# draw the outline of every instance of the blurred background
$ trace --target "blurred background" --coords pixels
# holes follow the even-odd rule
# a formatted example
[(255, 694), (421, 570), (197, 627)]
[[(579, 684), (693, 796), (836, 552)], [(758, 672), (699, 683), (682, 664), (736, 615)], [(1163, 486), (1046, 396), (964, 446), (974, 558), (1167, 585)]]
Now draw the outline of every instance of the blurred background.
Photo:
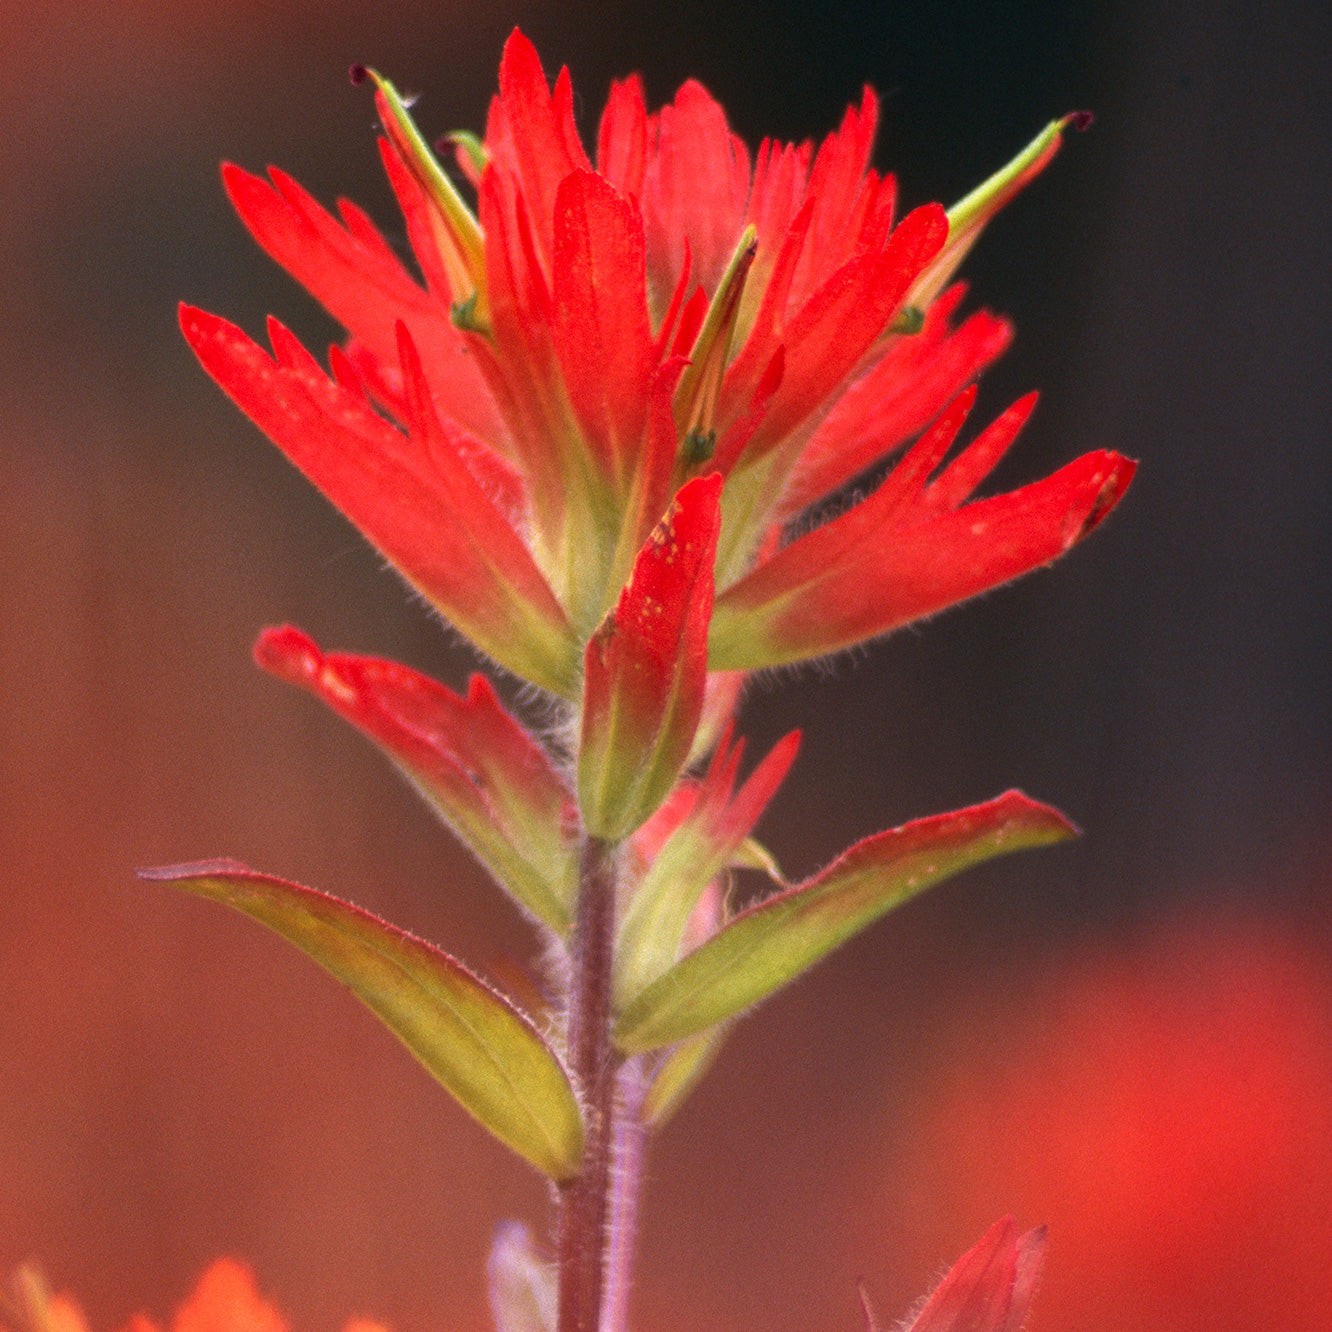
[(397, 656), (460, 687), (473, 663), (201, 373), (176, 332), (174, 303), (184, 297), (258, 330), (271, 309), (317, 346), (337, 331), (247, 238), (222, 197), (217, 162), (279, 163), (327, 203), (346, 193), (402, 239), (378, 166), (369, 93), (347, 85), (348, 62), (370, 61), (413, 90), (427, 132), (481, 125), (505, 34), (521, 23), (553, 72), (569, 63), (589, 133), (611, 78), (640, 68), (654, 104), (695, 74), (721, 99), (745, 138), (822, 136), (869, 80), (885, 98), (877, 164), (898, 170), (907, 203), (959, 197), (1060, 112), (1090, 106), (1098, 121), (991, 230), (968, 265), (973, 299), (1015, 318), (1020, 336), (981, 391), (984, 420), (1035, 385), (1045, 401), (998, 482), (1017, 485), (1092, 447), (1112, 446), (1143, 460), (1123, 510), (1058, 567), (820, 671), (759, 684), (745, 710), (755, 745), (801, 725), (806, 748), (762, 831), (790, 874), (808, 874), (857, 836), (1017, 786), (1061, 806), (1088, 831), (1078, 844), (982, 868), (891, 917), (737, 1029), (713, 1074), (664, 1134), (652, 1160), (635, 1324), (642, 1331), (859, 1329), (858, 1276), (889, 1323), (999, 1214), (1051, 1225), (1050, 1260), (1032, 1332), (1332, 1327), (1332, 790), (1329, 130), (1332, 17), (1317, 0), (1246, 7), (1150, 0), (1098, 4), (891, 3), (277, 0), (0, 1), (0, 921), (0, 1269), (35, 1256), (107, 1332), (140, 1308), (164, 1319), (214, 1255), (244, 1255), (301, 1332), (334, 1332), (356, 1311), (408, 1332), (482, 1332), (484, 1251), (499, 1216), (546, 1224), (544, 1187), (471, 1124), (377, 1025), (312, 965), (250, 923), (132, 876), (134, 866), (227, 854), (356, 900), (489, 969), (531, 952), (522, 924), (366, 745), (316, 704), (252, 668), (248, 648), (261, 625), (292, 620), (327, 645)]

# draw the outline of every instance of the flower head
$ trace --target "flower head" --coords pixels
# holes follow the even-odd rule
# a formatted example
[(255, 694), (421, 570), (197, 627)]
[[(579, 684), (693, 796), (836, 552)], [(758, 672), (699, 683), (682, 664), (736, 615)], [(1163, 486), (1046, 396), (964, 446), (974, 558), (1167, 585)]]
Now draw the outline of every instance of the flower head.
[[(205, 365), (237, 402), (456, 626), (502, 665), (559, 695), (578, 698), (590, 641), (603, 632), (648, 542), (683, 485), (714, 473), (722, 479), (707, 666), (742, 671), (815, 657), (887, 631), (1050, 561), (1097, 524), (1124, 492), (1134, 465), (1113, 452), (1091, 453), (1046, 480), (988, 500), (970, 500), (1031, 412), (1025, 399), (945, 465), (971, 399), (957, 396), (1008, 344), (1009, 326), (984, 311), (955, 321), (962, 290), (948, 282), (987, 219), (1050, 160), (1066, 122), (1054, 122), (1012, 163), (950, 212), (933, 203), (897, 218), (895, 182), (869, 165), (879, 107), (871, 90), (820, 145), (764, 142), (752, 157), (706, 89), (689, 81), (661, 111), (649, 112), (637, 77), (613, 84), (591, 156), (578, 135), (567, 70), (550, 87), (532, 44), (516, 31), (507, 42), (483, 141), (462, 140), (457, 162), (477, 194), (473, 210), (423, 140), (390, 82), (374, 75), (385, 134), (380, 147), (423, 281), (411, 276), (365, 215), (345, 201), (336, 220), (280, 171), (265, 180), (228, 165), (227, 191), (257, 240), (349, 329), (325, 372), (278, 323), (270, 326), (271, 356), (225, 320), (185, 308), (184, 331)], [(937, 416), (934, 425), (861, 503), (789, 540), (799, 517), (896, 453)]]

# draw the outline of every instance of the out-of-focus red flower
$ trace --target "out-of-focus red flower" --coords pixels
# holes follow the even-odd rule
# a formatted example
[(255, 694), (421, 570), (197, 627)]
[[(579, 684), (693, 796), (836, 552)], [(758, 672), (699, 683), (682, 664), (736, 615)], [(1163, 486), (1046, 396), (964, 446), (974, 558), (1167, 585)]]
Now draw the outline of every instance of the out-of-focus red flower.
[[(195, 1289), (178, 1308), (170, 1324), (170, 1332), (288, 1332), (288, 1323), (279, 1311), (260, 1295), (252, 1271), (235, 1259), (225, 1258), (213, 1262), (201, 1276)], [(40, 1278), (31, 1269), (22, 1269), (15, 1283), (23, 1320), (29, 1325), (25, 1332), (89, 1332), (87, 1322), (77, 1302), (70, 1295), (49, 1296)], [(145, 1314), (133, 1316), (123, 1332), (161, 1332), (159, 1325)], [(362, 1318), (351, 1318), (343, 1332), (386, 1332), (381, 1324)]]
[(925, 1069), (907, 1114), (884, 1132), (899, 1148), (887, 1154), (872, 1204), (854, 1184), (852, 1206), (909, 1208), (918, 1226), (939, 1236), (961, 1232), (1001, 1203), (1047, 1220), (1057, 1257), (1042, 1285), (1033, 1327), (1091, 1332), (1244, 1332), (1255, 1327), (1292, 1332), (1332, 1326), (1332, 1274), (1325, 1259), (1332, 1246), (1332, 974), (1321, 938), (1301, 939), (1255, 913), (1224, 917), (1210, 913), (1160, 924), (1133, 940), (1082, 948), (1040, 973), (986, 979), (969, 999), (961, 997), (932, 1040), (937, 1069)]

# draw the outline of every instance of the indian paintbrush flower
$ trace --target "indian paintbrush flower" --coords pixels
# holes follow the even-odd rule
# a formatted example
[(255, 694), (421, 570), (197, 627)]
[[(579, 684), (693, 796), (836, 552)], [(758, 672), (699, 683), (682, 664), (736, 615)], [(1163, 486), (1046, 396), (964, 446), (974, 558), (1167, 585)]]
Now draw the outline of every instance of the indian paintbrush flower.
[[(184, 335), (220, 386), (447, 620), (500, 667), (547, 694), (566, 723), (551, 744), (536, 739), (478, 674), (463, 697), (399, 664), (324, 650), (295, 628), (266, 630), (255, 651), (264, 668), (309, 690), (378, 744), (532, 920), (546, 943), (548, 1010), (531, 1015), (445, 953), (344, 902), (223, 860), (151, 872), (254, 915), (342, 979), (485, 1126), (560, 1185), (558, 1294), (523, 1288), (500, 1319), (507, 1332), (537, 1332), (534, 1310), (556, 1300), (559, 1332), (585, 1332), (623, 1318), (624, 1276), (610, 1203), (612, 1151), (622, 1181), (638, 1170), (642, 1135), (672, 1112), (714, 1055), (728, 1023), (900, 902), (971, 863), (1075, 832), (1061, 814), (1018, 793), (868, 837), (804, 882), (789, 884), (751, 833), (794, 759), (799, 737), (783, 739), (737, 787), (743, 745), (732, 725), (746, 673), (835, 653), (1047, 564), (1093, 530), (1124, 494), (1135, 464), (1099, 450), (1011, 493), (973, 498), (1030, 416), (1035, 395), (1023, 398), (954, 452), (982, 371), (1008, 346), (1009, 325), (984, 310), (959, 320), (955, 270), (990, 218), (1050, 162), (1072, 117), (1050, 123), (1014, 160), (949, 211), (931, 203), (897, 218), (895, 181), (869, 165), (879, 107), (870, 90), (818, 147), (765, 141), (752, 157), (711, 95), (693, 81), (651, 114), (636, 76), (613, 85), (590, 156), (577, 133), (567, 70), (550, 87), (531, 43), (515, 31), (506, 46), (484, 136), (452, 135), (460, 186), (425, 141), (391, 82), (372, 71), (384, 160), (420, 276), (412, 274), (364, 213), (344, 200), (334, 218), (284, 173), (223, 168), (229, 197), (258, 242), (348, 330), (324, 367), (275, 319), (266, 350), (223, 318), (182, 306)], [(920, 1328), (1017, 1328), (1040, 1247), (1007, 1224), (970, 1253), (921, 1315)], [(778, 889), (732, 915), (722, 886), (733, 868), (766, 870)], [(526, 1248), (504, 1287), (539, 1268)]]
[[(782, 534), (802, 514), (899, 449), (1005, 348), (1008, 327), (984, 312), (952, 327), (959, 289), (932, 299), (988, 217), (1054, 155), (1062, 121), (950, 214), (931, 204), (894, 221), (895, 184), (868, 166), (878, 109), (870, 91), (819, 148), (764, 142), (753, 164), (707, 92), (690, 82), (662, 112), (649, 116), (636, 78), (615, 85), (599, 129), (596, 171), (576, 136), (567, 71), (551, 93), (531, 45), (517, 32), (507, 44), (480, 171), (462, 154), (480, 196), (474, 217), (431, 155), (390, 84), (377, 78), (386, 135), (380, 147), (426, 285), (416, 282), (362, 212), (343, 202), (338, 222), (280, 171), (266, 181), (230, 165), (223, 171), (230, 197), (257, 240), (350, 330), (327, 375), (280, 325), (270, 324), (271, 357), (225, 320), (185, 307), (185, 335), (216, 380), (439, 609), (503, 667), (564, 697), (577, 698), (584, 646), (618, 597), (636, 557), (683, 482), (715, 471), (724, 478), (709, 666), (746, 670), (823, 655), (949, 605), (1048, 562), (1088, 532), (1124, 493), (1133, 464), (1110, 452), (1091, 453), (1045, 481), (973, 506), (965, 503), (1012, 442), (1032, 405), (1027, 399), (931, 481), (963, 420), (960, 406), (899, 465), (863, 516), (856, 509), (783, 545)], [(820, 611), (852, 594), (864, 607), (852, 621)], [(910, 311), (923, 319), (919, 333), (900, 332)]]

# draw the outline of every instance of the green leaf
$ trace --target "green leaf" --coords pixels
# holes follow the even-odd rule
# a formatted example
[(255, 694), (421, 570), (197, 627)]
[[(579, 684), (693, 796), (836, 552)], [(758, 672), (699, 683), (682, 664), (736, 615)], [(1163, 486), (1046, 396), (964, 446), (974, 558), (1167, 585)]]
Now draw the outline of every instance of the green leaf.
[(1064, 840), (1078, 831), (1057, 811), (1013, 790), (987, 803), (907, 824), (859, 842), (815, 878), (748, 908), (639, 994), (620, 1015), (614, 1034), (619, 1049), (632, 1053), (683, 1040), (753, 1006), (815, 964), (834, 948), (896, 906), (948, 876), (995, 855)]
[(643, 1121), (655, 1132), (672, 1116), (713, 1064), (729, 1029), (725, 1024), (719, 1024), (682, 1041), (668, 1052), (656, 1068), (643, 1105)]
[(562, 1064), (527, 1017), (508, 1000), (444, 952), (353, 905), (306, 887), (252, 871), (237, 862), (222, 860), (142, 870), (141, 878), (172, 883), (188, 892), (233, 906), (293, 943), (346, 986), (404, 1043), (429, 1072), (488, 1130), (550, 1177), (560, 1182), (576, 1174), (581, 1160), (583, 1129), (579, 1106)]

